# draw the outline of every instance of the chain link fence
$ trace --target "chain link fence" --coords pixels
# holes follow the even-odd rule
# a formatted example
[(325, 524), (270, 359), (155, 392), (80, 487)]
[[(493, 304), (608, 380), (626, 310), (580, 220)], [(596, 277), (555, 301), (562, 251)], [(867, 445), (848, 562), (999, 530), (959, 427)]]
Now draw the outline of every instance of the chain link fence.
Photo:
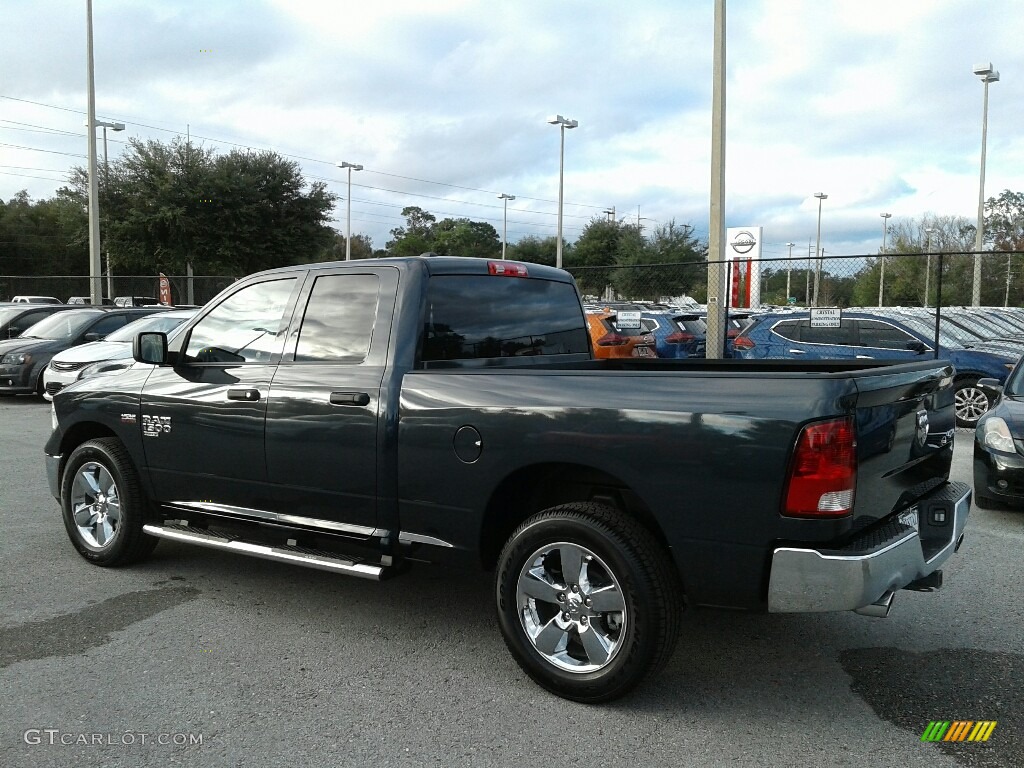
[[(723, 354), (728, 357), (810, 359), (901, 359), (927, 355), (955, 359), (960, 376), (1004, 378), (1009, 368), (1024, 351), (1024, 252), (932, 253), (787, 258), (739, 259), (726, 262), (697, 261), (684, 264), (658, 264), (624, 267), (580, 267), (570, 268), (591, 311), (629, 309), (679, 317), (701, 311), (707, 300), (708, 269), (722, 268), (725, 282), (720, 299), (730, 314)], [(838, 312), (808, 311), (835, 308)]]
[[(84, 298), (86, 304), (91, 293), (89, 276), (26, 276), (0, 275), (0, 301), (9, 301), (16, 296), (41, 296), (54, 297), (65, 303), (74, 298)], [(190, 279), (186, 276), (167, 276), (171, 284), (172, 300), (176, 305), (193, 303), (204, 304), (237, 279), (235, 276), (223, 275), (192, 276), (193, 301), (189, 301), (188, 285)], [(159, 297), (159, 275), (131, 276), (101, 277), (102, 293), (105, 300), (120, 297)]]

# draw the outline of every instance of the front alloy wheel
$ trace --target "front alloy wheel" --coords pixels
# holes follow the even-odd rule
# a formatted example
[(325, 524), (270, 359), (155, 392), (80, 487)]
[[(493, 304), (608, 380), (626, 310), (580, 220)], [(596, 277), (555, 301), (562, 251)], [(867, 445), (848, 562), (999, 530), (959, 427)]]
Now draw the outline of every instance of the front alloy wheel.
[(125, 447), (115, 438), (99, 438), (84, 443), (72, 451), (63, 469), (61, 488), (61, 501), (63, 521), (71, 542), (82, 557), (99, 566), (120, 566), (139, 561), (150, 554), (159, 540), (144, 533), (143, 528), (149, 505), (134, 465)]
[(978, 387), (976, 378), (960, 383), (954, 395), (956, 420), (957, 426), (971, 428), (977, 426), (978, 421), (989, 409), (990, 405), (988, 397), (984, 391)]
[(110, 472), (102, 465), (96, 462), (90, 461), (79, 467), (72, 481), (70, 503), (74, 520), (81, 538), (88, 546), (97, 550), (101, 550), (112, 545), (120, 530), (121, 512), (118, 487)]

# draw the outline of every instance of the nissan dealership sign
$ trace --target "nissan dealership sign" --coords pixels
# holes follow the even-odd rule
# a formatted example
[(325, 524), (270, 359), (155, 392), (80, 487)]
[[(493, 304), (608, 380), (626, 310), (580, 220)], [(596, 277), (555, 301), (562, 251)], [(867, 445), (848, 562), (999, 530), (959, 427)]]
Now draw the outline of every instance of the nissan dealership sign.
[(729, 306), (740, 307), (759, 308), (761, 303), (760, 296), (760, 268), (762, 227), (730, 227), (726, 231), (726, 257), (730, 262), (727, 269), (729, 290)]

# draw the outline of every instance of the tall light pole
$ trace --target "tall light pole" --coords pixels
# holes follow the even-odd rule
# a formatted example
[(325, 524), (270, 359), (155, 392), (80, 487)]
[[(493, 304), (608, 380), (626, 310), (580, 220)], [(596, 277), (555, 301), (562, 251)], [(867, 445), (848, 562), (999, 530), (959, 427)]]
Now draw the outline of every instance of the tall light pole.
[[(116, 132), (125, 130), (125, 124), (118, 122), (95, 121), (93, 125), (103, 128), (104, 168), (104, 179), (105, 185), (109, 185), (109, 169), (108, 156), (107, 133), (108, 128)], [(109, 250), (106, 250), (106, 257), (107, 285), (107, 292), (109, 299), (113, 302), (114, 297)]]
[(95, 135), (95, 94), (93, 53), (92, 0), (87, 0), (87, 119), (88, 151), (87, 155), (88, 179), (88, 212), (90, 300), (93, 305), (102, 305), (102, 291), (100, 237), (98, 203), (97, 159)]
[(979, 197), (975, 246), (973, 284), (972, 295), (972, 306), (980, 306), (981, 268), (981, 251), (983, 246), (984, 224), (984, 197), (987, 131), (988, 91), (990, 83), (1000, 81), (999, 71), (993, 69), (991, 62), (974, 65), (973, 73), (981, 79), (984, 86), (982, 132)]
[(793, 242), (786, 243), (789, 250), (788, 256), (787, 267), (786, 299), (787, 306), (789, 303), (790, 295), (790, 285), (792, 261), (792, 250), (795, 245)]
[(346, 247), (346, 252), (345, 261), (351, 260), (351, 187), (352, 171), (359, 171), (363, 170), (363, 165), (350, 163), (346, 161), (337, 163), (337, 166), (343, 169), (347, 169), (347, 196), (346, 200), (347, 204)]
[(924, 305), (926, 308), (928, 305), (930, 271), (931, 257), (931, 242), (932, 234), (936, 231), (932, 228), (925, 228), (926, 238), (926, 265), (925, 282)]
[(880, 276), (878, 306), (883, 307), (883, 300), (885, 269), (886, 259), (885, 255), (887, 228), (888, 220), (893, 214), (884, 212), (879, 214), (883, 220), (882, 230), (883, 236), (882, 238)]
[(506, 259), (507, 231), (507, 207), (508, 201), (517, 199), (514, 195), (502, 193), (497, 198), (503, 200), (504, 211), (502, 245), (502, 260)]
[(816, 260), (816, 264), (814, 284), (813, 306), (818, 307), (820, 281), (822, 266), (821, 243), (821, 223), (822, 201), (829, 197), (826, 193), (818, 192), (813, 195), (819, 202), (817, 226), (817, 240), (815, 256)]
[(556, 254), (556, 267), (561, 269), (562, 265), (563, 197), (564, 173), (564, 144), (565, 130), (578, 127), (578, 121), (566, 118), (560, 115), (555, 115), (547, 120), (548, 124), (558, 125), (560, 129), (559, 191), (558, 196), (557, 231)]

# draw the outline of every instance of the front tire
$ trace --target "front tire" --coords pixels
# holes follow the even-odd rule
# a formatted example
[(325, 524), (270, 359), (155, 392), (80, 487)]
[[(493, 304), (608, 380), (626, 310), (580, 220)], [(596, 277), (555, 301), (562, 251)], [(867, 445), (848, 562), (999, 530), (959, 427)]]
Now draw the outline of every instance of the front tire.
[(551, 508), (527, 520), (514, 532), (501, 553), (496, 576), (497, 617), (507, 646), (523, 670), (541, 686), (565, 698), (590, 703), (609, 701), (623, 695), (670, 658), (678, 636), (681, 613), (680, 591), (675, 569), (663, 546), (638, 522), (603, 504), (574, 503)]
[(73, 545), (82, 557), (98, 566), (113, 567), (131, 564), (148, 556), (159, 540), (142, 532), (147, 502), (135, 468), (124, 446), (115, 437), (90, 440), (76, 448), (68, 458), (62, 477), (61, 496), (62, 515), (65, 527)]
[(956, 424), (958, 427), (973, 428), (977, 426), (978, 421), (989, 409), (991, 405), (987, 394), (977, 386), (978, 377), (966, 377), (956, 382), (956, 390), (954, 395)]

